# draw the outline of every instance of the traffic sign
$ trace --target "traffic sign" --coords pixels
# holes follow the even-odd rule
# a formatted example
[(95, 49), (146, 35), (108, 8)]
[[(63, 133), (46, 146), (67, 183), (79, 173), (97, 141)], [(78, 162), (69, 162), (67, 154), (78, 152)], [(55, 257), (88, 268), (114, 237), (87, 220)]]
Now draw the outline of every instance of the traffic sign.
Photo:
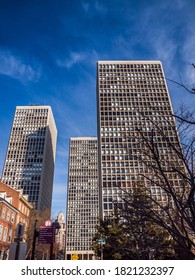
[(99, 238), (98, 241), (97, 239), (98, 243), (103, 244), (105, 244), (105, 238), (101, 238), (103, 237)]
[(52, 221), (51, 220), (47, 220), (44, 222), (44, 226), (48, 226), (48, 227), (52, 226)]
[(55, 228), (52, 226), (41, 226), (39, 230), (39, 243), (48, 244), (54, 243), (55, 241)]
[(79, 260), (78, 254), (74, 254), (71, 256), (71, 260)]

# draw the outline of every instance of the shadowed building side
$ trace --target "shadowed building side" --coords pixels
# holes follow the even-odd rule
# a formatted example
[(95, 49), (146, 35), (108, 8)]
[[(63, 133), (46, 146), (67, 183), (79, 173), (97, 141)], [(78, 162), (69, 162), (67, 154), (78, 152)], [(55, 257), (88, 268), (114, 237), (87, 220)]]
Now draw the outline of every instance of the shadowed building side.
[(68, 187), (67, 212), (66, 225), (66, 259), (72, 259), (87, 260), (95, 258), (92, 248), (92, 240), (96, 232), (96, 225), (98, 224), (99, 216), (98, 170), (97, 149), (97, 137), (79, 137), (70, 139), (69, 162)]
[(17, 106), (13, 122), (3, 170), (2, 177), (3, 182), (15, 189), (23, 189), (24, 194), (28, 194), (30, 202), (34, 203), (39, 211), (45, 209), (51, 209), (53, 183), (56, 146), (57, 131), (51, 108), (50, 106), (43, 106), (33, 105), (31, 106)]

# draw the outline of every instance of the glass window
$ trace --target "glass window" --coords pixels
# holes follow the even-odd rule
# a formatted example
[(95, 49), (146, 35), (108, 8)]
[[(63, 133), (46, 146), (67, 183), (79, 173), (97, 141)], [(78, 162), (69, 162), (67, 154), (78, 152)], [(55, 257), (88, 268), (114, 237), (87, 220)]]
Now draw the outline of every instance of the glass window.
[(12, 230), (10, 228), (8, 238), (8, 242), (11, 243), (12, 239)]
[(10, 219), (10, 211), (7, 212), (7, 217), (6, 218), (8, 222)]
[(7, 209), (3, 208), (2, 213), (2, 218), (5, 218), (6, 210)]
[(5, 228), (4, 231), (3, 237), (3, 241), (6, 242), (7, 236), (8, 228)]
[(11, 223), (14, 223), (15, 217), (14, 213), (13, 215), (12, 213), (11, 219)]

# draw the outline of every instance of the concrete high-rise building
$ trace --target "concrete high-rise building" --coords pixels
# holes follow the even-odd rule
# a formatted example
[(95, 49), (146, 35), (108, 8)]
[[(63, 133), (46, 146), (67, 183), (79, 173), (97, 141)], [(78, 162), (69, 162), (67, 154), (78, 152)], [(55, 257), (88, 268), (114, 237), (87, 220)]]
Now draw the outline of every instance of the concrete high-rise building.
[(2, 181), (6, 184), (15, 189), (23, 189), (23, 193), (29, 195), (29, 201), (34, 203), (39, 211), (42, 209), (51, 209), (52, 195), (53, 185), (54, 167), (56, 148), (57, 131), (52, 111), (50, 106), (43, 106), (34, 105), (30, 106), (17, 106), (16, 109), (11, 131), (2, 176)]
[(92, 259), (94, 255), (91, 245), (92, 245), (92, 240), (96, 232), (95, 226), (98, 224), (99, 212), (99, 193), (98, 180), (97, 139), (96, 137), (79, 137), (70, 139), (69, 162), (68, 189), (67, 209), (66, 232), (66, 259), (71, 259), (78, 256), (80, 260)]
[[(99, 163), (99, 171), (101, 199), (101, 213), (104, 218), (111, 216), (114, 211), (115, 204), (122, 204), (122, 190), (128, 191), (131, 190), (135, 182), (141, 179), (140, 174), (144, 174), (149, 178), (151, 170), (142, 164), (144, 163), (139, 160), (139, 156), (143, 149), (140, 135), (137, 131), (141, 131), (146, 137), (154, 137), (154, 141), (158, 144), (159, 152), (165, 160), (165, 155), (169, 156), (169, 148), (166, 144), (165, 137), (156, 132), (155, 127), (156, 124), (160, 126), (164, 134), (173, 144), (178, 145), (178, 140), (175, 121), (172, 115), (173, 113), (168, 90), (161, 62), (159, 61), (99, 61), (97, 64), (97, 91), (98, 131)], [(145, 185), (151, 187), (151, 191), (157, 200), (166, 200), (166, 196), (158, 186), (152, 185), (151, 181), (146, 180)], [(173, 177), (173, 186), (179, 184), (177, 180)]]

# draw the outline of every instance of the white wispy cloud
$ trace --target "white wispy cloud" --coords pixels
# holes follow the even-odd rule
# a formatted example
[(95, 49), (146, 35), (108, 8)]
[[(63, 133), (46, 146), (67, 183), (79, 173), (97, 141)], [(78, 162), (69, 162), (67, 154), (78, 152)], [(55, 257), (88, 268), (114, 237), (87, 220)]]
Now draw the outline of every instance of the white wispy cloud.
[(94, 50), (89, 50), (91, 51), (79, 52), (70, 52), (69, 56), (68, 58), (64, 60), (65, 59), (57, 59), (56, 62), (58, 66), (67, 68), (69, 69), (76, 64), (83, 63), (83, 62), (94, 65), (98, 59), (99, 57), (98, 53)]
[(107, 12), (107, 7), (106, 9), (104, 5), (101, 5), (103, 4), (98, 1), (96, 1), (95, 4), (95, 8), (98, 13), (102, 14), (106, 14)]
[(174, 0), (173, 3), (175, 9), (181, 10), (187, 5), (188, 7), (188, 4), (186, 0)]
[(19, 58), (15, 56), (9, 52), (1, 51), (0, 49), (0, 62), (1, 60), (0, 67), (0, 74), (2, 74), (18, 80), (23, 83), (27, 82), (38, 81), (41, 75), (40, 69), (35, 70), (31, 65), (26, 64)]
[(84, 10), (87, 14), (89, 11), (92, 15), (94, 12), (101, 15), (105, 15), (107, 12), (107, 8), (104, 6), (106, 5), (104, 5), (98, 1), (94, 1), (96, 2), (82, 2), (82, 6)]
[[(79, 121), (83, 120), (80, 117), (80, 113), (79, 113), (81, 109), (75, 103), (75, 107), (71, 108), (63, 102), (59, 100), (55, 100), (52, 102), (52, 106), (55, 107), (57, 113), (57, 117), (59, 129), (60, 133), (62, 128), (64, 131), (64, 137), (68, 138), (73, 137), (81, 136), (86, 134), (88, 132), (88, 128), (85, 126), (81, 126), (81, 124)], [(78, 97), (80, 96), (77, 96), (79, 100), (81, 100), (80, 104), (82, 104), (83, 100)], [(85, 118), (84, 114), (82, 117)], [(68, 153), (68, 150), (65, 152)], [(63, 154), (62, 150), (61, 151)]]
[(64, 61), (65, 60), (59, 60), (58, 58), (57, 63), (57, 64), (62, 67), (70, 68), (74, 65), (79, 63), (85, 60), (86, 58), (86, 53), (78, 52), (71, 52), (69, 57), (68, 59)]
[(55, 183), (54, 186), (53, 190), (55, 193), (56, 198), (60, 199), (63, 198), (65, 200), (66, 197), (63, 196), (66, 196), (67, 190), (66, 186), (66, 182), (62, 183)]
[(67, 187), (66, 183), (68, 182), (61, 183), (58, 183), (54, 182), (53, 192), (52, 207), (52, 213), (55, 217), (61, 211), (63, 211), (65, 214), (66, 206), (67, 191)]
[(68, 157), (69, 153), (68, 149), (66, 149), (68, 148), (64, 146), (60, 146), (57, 151), (58, 156), (65, 157), (63, 158)]
[[(153, 41), (152, 46), (155, 52), (155, 56), (159, 58), (161, 60), (166, 62), (167, 67), (169, 67), (173, 68), (173, 60), (175, 57), (177, 49), (177, 43), (170, 39), (168, 42), (166, 39), (162, 31), (162, 33), (158, 36), (154, 38), (153, 37)], [(163, 43), (166, 42), (166, 44)]]
[(89, 10), (89, 5), (91, 5), (87, 2), (82, 2), (82, 6), (85, 12), (88, 12)]
[(192, 66), (190, 65), (193, 63), (195, 63), (195, 37), (194, 30), (192, 30), (191, 27), (187, 34), (186, 39), (183, 44), (183, 48), (182, 48), (181, 52), (183, 59), (186, 63), (187, 64), (185, 68), (186, 69), (184, 74), (186, 82), (192, 84), (194, 88), (195, 78), (195, 72)]

